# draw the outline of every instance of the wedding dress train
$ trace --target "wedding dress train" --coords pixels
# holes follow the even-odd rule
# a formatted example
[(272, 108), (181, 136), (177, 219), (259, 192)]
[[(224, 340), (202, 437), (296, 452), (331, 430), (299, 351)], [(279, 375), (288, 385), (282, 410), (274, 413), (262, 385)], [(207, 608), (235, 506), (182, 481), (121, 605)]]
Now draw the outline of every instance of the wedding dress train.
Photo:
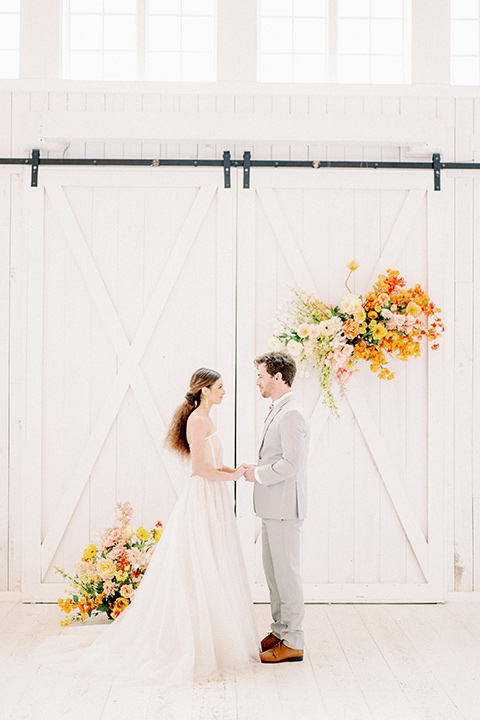
[[(104, 629), (94, 642), (68, 663), (69, 671), (78, 674), (108, 675), (112, 677), (171, 685), (193, 680), (202, 680), (247, 669), (252, 661), (258, 661), (258, 637), (245, 567), (228, 484), (222, 481), (213, 481), (197, 476), (192, 476), (178, 500), (132, 602), (110, 626)], [(222, 467), (222, 446), (215, 432), (206, 438), (205, 461), (215, 467)], [(65, 661), (59, 658), (65, 670)]]

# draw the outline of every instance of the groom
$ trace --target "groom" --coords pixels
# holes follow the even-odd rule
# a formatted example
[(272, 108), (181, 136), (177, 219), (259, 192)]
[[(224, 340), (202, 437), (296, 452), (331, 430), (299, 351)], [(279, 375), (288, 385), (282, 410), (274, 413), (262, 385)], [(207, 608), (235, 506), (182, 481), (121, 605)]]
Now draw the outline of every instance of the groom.
[(261, 642), (260, 660), (265, 663), (303, 660), (304, 635), (302, 629), (304, 606), (302, 583), (300, 575), (300, 542), (301, 528), (306, 511), (306, 465), (308, 449), (309, 425), (304, 411), (292, 393), (291, 388), (296, 372), (295, 360), (288, 354), (283, 352), (271, 352), (256, 358), (255, 363), (258, 371), (257, 384), (263, 398), (270, 398), (271, 404), (264, 424), (263, 435), (258, 455), (258, 466), (248, 466), (245, 473), (245, 479), (254, 483), (254, 508), (257, 515), (262, 518), (262, 545), (264, 569), (270, 593), (271, 610), (273, 621), (270, 632)]

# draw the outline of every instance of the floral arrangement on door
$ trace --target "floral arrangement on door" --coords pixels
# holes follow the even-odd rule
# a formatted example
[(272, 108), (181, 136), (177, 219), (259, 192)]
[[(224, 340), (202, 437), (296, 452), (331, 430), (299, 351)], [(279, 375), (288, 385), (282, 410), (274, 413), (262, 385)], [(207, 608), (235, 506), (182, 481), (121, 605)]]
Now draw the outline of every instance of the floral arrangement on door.
[(351, 293), (348, 284), (349, 277), (360, 265), (355, 261), (350, 261), (346, 266), (350, 271), (345, 284), (349, 292), (338, 305), (328, 305), (312, 294), (292, 288), (293, 296), (284, 315), (278, 319), (272, 342), (273, 349), (285, 349), (291, 353), (304, 371), (315, 370), (319, 376), (322, 402), (339, 418), (338, 408), (332, 390), (334, 382), (339, 386), (341, 398), (351, 376), (357, 369), (357, 363), (363, 359), (370, 365), (370, 369), (382, 379), (392, 380), (395, 373), (388, 368), (389, 355), (404, 361), (421, 355), (421, 339), (426, 339), (434, 350), (438, 348), (438, 339), (446, 328), (440, 318), (440, 311), (419, 284), (408, 288), (406, 281), (397, 270), (388, 269), (386, 274), (380, 274), (371, 291), (364, 297)]

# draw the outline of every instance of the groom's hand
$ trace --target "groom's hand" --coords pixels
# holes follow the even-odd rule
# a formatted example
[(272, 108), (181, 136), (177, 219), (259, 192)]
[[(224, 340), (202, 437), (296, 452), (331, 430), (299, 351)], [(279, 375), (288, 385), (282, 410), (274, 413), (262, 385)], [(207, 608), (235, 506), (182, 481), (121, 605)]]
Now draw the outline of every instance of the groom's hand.
[(244, 476), (247, 481), (252, 482), (256, 482), (255, 473), (254, 473), (256, 465), (247, 465), (246, 468)]

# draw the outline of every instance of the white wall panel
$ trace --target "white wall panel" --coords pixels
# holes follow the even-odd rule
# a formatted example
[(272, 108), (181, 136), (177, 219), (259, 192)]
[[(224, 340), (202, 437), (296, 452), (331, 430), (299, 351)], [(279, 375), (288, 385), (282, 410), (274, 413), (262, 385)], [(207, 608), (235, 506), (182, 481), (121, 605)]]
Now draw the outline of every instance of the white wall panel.
[(11, 173), (0, 171), (0, 318), (0, 592), (8, 589), (9, 565), (9, 555), (8, 551), (9, 543), (9, 346), (10, 324), (10, 227), (11, 223), (10, 212), (11, 186)]

